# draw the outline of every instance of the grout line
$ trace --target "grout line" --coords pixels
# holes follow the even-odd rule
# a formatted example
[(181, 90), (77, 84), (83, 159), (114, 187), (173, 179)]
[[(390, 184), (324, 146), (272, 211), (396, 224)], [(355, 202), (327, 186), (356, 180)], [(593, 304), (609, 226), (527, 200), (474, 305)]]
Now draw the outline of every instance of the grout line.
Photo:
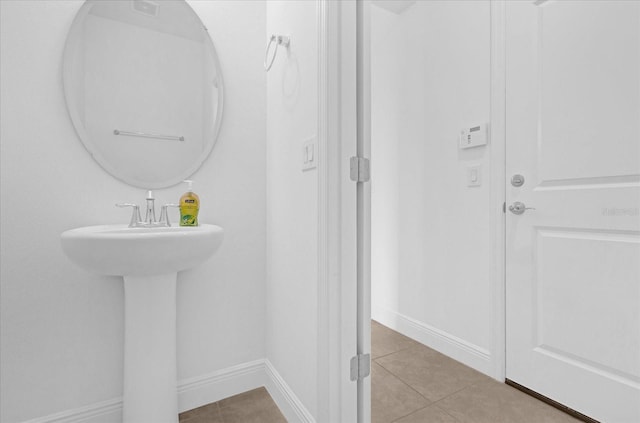
[(395, 378), (399, 380), (400, 382), (408, 387), (413, 391), (417, 393), (420, 397), (424, 398), (428, 403), (427, 407), (428, 406), (434, 403), (436, 403), (435, 402), (426, 397), (419, 392), (412, 386), (410, 385), (398, 376), (385, 367), (379, 363), (377, 363), (377, 364)]
[(437, 407), (445, 412), (455, 418), (455, 416), (454, 416), (449, 413), (447, 408), (439, 405), (439, 403), (446, 399), (451, 397), (467, 389), (483, 384), (488, 383), (487, 381), (477, 381), (479, 382), (472, 383), (466, 386), (439, 399), (433, 402), (432, 404), (437, 406)]
[(443, 397), (436, 400), (432, 400), (428, 398), (423, 395), (410, 385), (406, 382), (398, 375), (397, 375), (380, 363), (376, 363), (388, 372), (399, 380), (404, 384), (408, 386), (414, 391), (427, 400), (432, 405), (437, 403), (464, 390), (479, 384), (486, 383), (488, 381), (481, 381), (469, 384), (453, 392), (448, 394)]
[(414, 340), (410, 338), (413, 341), (414, 345), (408, 346), (392, 352), (379, 356), (371, 361), (376, 361), (382, 358), (387, 357), (393, 354), (414, 349), (423, 348), (427, 348), (427, 349), (443, 356), (475, 371), (477, 371), (469, 366), (442, 353), (426, 345)]
[(384, 355), (378, 356), (374, 359), (371, 360), (376, 361), (378, 361), (377, 360), (391, 355), (397, 353), (404, 351), (410, 350), (410, 349), (418, 347), (420, 345), (416, 345), (408, 347), (399, 349), (400, 350), (393, 351)]
[(413, 411), (408, 414), (399, 417), (391, 422), (389, 423), (395, 423), (404, 418), (414, 414), (431, 406), (431, 404), (425, 406), (420, 408)]
[(454, 419), (456, 422), (460, 422), (460, 419), (459, 419), (455, 416), (449, 412), (449, 410), (445, 408), (434, 403), (433, 406), (437, 408)]
[(433, 402), (435, 404), (436, 404), (442, 401), (467, 389), (475, 385), (473, 384), (471, 384), (464, 387), (441, 398)]
[[(423, 347), (430, 348), (425, 345), (424, 345), (419, 342), (407, 337), (408, 339), (412, 341), (413, 345), (408, 346), (395, 351), (390, 352), (386, 354), (379, 356), (378, 356), (374, 359), (371, 360), (373, 361), (377, 361), (378, 359), (386, 357), (393, 354), (401, 352), (410, 350), (416, 348)], [(399, 334), (397, 331), (396, 333)], [(400, 334), (400, 335), (405, 336), (401, 334)]]
[[(386, 368), (382, 363), (375, 362), (381, 367), (399, 380), (428, 401), (429, 401), (430, 405), (442, 401), (442, 400), (458, 393), (470, 387), (483, 383), (487, 383), (487, 381), (480, 381), (473, 383), (467, 385), (460, 389), (448, 394), (443, 397), (436, 400), (432, 400), (426, 397), (419, 392), (408, 383), (403, 380), (400, 376), (394, 373), (390, 369)], [(390, 353), (386, 356), (391, 355)]]
[(415, 410), (394, 420), (389, 423), (396, 423), (403, 419), (419, 412), (428, 408), (434, 408), (439, 410), (443, 413), (451, 417), (455, 422), (456, 423), (460, 423), (461, 421), (456, 417), (451, 414), (445, 409), (436, 405), (435, 402)]

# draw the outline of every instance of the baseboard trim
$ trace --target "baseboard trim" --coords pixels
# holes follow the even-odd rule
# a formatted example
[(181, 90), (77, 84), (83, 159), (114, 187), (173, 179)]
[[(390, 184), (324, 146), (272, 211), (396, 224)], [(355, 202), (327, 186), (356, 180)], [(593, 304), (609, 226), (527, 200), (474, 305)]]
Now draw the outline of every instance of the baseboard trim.
[(72, 409), (25, 421), (22, 423), (69, 423), (102, 422), (111, 421), (115, 418), (122, 421), (122, 398), (116, 398), (96, 403), (85, 406)]
[(260, 387), (265, 385), (265, 373), (264, 369), (265, 363), (265, 359), (260, 359), (244, 363), (226, 368), (207, 374), (179, 381), (178, 386), (178, 404), (179, 412), (190, 410), (246, 391)]
[[(243, 363), (203, 375), (178, 381), (178, 404), (179, 412), (189, 410), (207, 404), (253, 389), (264, 386), (266, 381), (265, 360), (261, 359)], [(25, 423), (109, 423), (122, 420), (122, 397), (96, 403), (22, 422)]]
[(471, 367), (487, 375), (492, 376), (493, 369), (492, 364), (492, 359), (490, 351), (442, 330), (392, 310), (382, 307), (372, 307), (372, 318), (380, 323), (393, 329), (421, 343)]
[(278, 372), (269, 360), (265, 360), (266, 384), (266, 388), (284, 415), (288, 422), (315, 423), (315, 419)]

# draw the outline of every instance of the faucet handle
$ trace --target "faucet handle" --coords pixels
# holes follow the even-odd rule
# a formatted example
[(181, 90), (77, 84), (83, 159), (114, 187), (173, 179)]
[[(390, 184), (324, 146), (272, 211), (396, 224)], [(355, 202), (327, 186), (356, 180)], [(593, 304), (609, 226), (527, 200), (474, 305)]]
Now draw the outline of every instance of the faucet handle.
[(160, 224), (163, 224), (170, 228), (171, 225), (169, 220), (168, 211), (168, 207), (179, 207), (179, 204), (169, 203), (164, 205), (161, 208), (161, 213), (159, 221)]
[(124, 208), (127, 207), (132, 207), (132, 214), (130, 222), (129, 227), (134, 227), (138, 226), (141, 221), (141, 217), (139, 207), (138, 205), (130, 203), (115, 203), (116, 207)]

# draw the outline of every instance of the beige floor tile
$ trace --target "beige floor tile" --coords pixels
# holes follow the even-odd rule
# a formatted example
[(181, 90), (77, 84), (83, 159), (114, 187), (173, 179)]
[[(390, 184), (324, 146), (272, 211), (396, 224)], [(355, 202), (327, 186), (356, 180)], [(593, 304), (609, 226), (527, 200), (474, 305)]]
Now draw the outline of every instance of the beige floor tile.
[(578, 423), (576, 419), (536, 399), (502, 383), (490, 381), (469, 387), (438, 402), (437, 405), (455, 417), (462, 423)]
[(374, 362), (372, 364), (372, 423), (389, 423), (428, 405), (428, 401), (408, 386)]
[(416, 346), (421, 344), (377, 322), (372, 320), (371, 323), (371, 351), (372, 359), (376, 359), (383, 356), (406, 349)]
[(219, 401), (220, 410), (224, 423), (286, 423), (286, 420), (268, 393), (265, 388), (259, 388)]
[(426, 407), (398, 420), (392, 423), (459, 423), (459, 420), (450, 415), (436, 405), (435, 404)]
[(223, 423), (222, 415), (221, 415), (218, 403), (213, 403), (190, 410), (179, 414), (179, 423)]
[(237, 404), (241, 404), (246, 405), (254, 403), (258, 401), (265, 401), (272, 400), (268, 392), (265, 387), (261, 387), (255, 389), (238, 394), (218, 401), (220, 407), (225, 407), (231, 405)]
[(430, 348), (420, 345), (420, 346), (388, 355), (376, 360), (377, 363), (409, 385), (430, 401), (437, 401), (462, 389), (473, 384), (490, 380), (488, 377)]

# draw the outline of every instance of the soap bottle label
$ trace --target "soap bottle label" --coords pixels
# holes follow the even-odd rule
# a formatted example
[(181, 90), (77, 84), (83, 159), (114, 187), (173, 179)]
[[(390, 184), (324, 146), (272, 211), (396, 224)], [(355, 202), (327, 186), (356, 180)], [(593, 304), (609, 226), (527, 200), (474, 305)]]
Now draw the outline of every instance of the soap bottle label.
[(195, 199), (188, 198), (184, 199), (180, 207), (181, 220), (180, 221), (180, 226), (198, 226), (198, 205)]

